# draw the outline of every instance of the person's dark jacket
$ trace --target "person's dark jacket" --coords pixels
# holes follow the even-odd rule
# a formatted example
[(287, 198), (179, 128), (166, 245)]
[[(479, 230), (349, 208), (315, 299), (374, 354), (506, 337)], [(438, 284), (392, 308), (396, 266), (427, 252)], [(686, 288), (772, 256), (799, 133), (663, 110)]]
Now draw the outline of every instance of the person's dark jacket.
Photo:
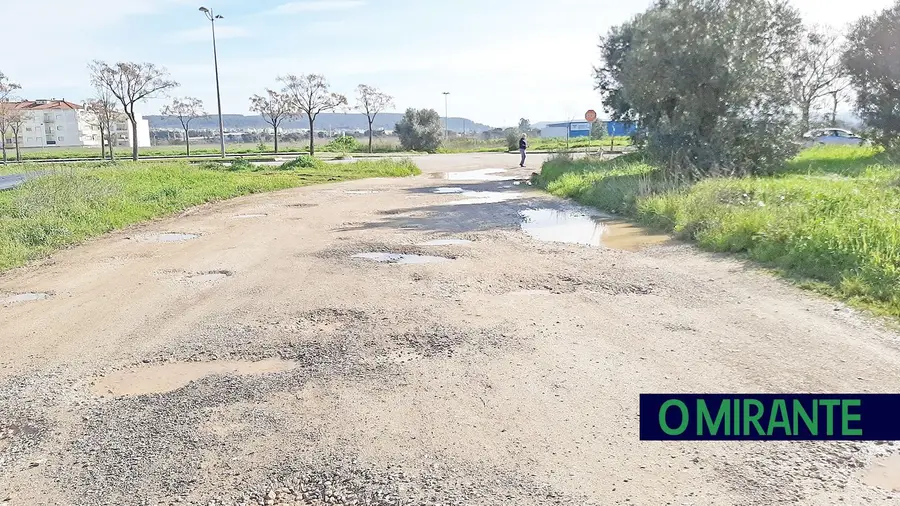
[(527, 143), (525, 138), (520, 138), (519, 143), (519, 148), (520, 150), (524, 150), (527, 149)]

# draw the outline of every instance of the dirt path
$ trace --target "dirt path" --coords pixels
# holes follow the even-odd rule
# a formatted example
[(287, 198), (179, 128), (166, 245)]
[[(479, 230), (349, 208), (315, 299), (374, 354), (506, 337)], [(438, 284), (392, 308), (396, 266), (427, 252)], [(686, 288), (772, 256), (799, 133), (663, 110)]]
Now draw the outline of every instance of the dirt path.
[[(499, 168), (516, 163), (512, 155), (452, 155), (421, 158), (424, 176), (401, 180), (367, 180), (239, 198), (105, 237), (0, 277), (0, 402), (0, 504), (325, 504), (314, 497), (327, 497), (330, 504), (753, 504), (900, 504), (898, 462), (893, 444), (653, 443), (637, 439), (637, 399), (640, 392), (900, 392), (900, 337), (835, 304), (791, 287), (736, 260), (701, 253), (688, 246), (651, 239), (652, 247), (637, 251), (538, 241), (519, 230), (519, 211), (571, 207), (515, 181), (446, 180), (439, 172)], [(417, 254), (442, 258), (433, 263), (381, 263), (352, 256), (364, 253)], [(624, 226), (622, 248), (637, 250), (643, 242)], [(526, 177), (532, 170), (480, 173), (487, 177)], [(549, 226), (529, 231), (544, 238), (559, 231)], [(569, 237), (582, 232), (579, 222), (567, 222)], [(418, 246), (445, 238), (472, 242)]]

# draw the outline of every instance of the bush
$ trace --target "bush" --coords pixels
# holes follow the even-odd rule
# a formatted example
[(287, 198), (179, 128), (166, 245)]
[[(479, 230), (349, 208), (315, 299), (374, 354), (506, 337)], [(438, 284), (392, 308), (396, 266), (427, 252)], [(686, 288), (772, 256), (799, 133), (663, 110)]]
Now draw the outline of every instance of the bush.
[(506, 133), (506, 142), (508, 151), (518, 151), (519, 147), (519, 142), (520, 136), (516, 131), (511, 131)]
[(279, 167), (279, 170), (293, 170), (307, 168), (323, 168), (326, 164), (322, 160), (310, 155), (300, 155), (299, 157), (293, 160), (286, 162)]
[(248, 161), (243, 158), (237, 158), (231, 162), (229, 169), (233, 171), (247, 171), (252, 170), (256, 167)]
[(359, 142), (353, 136), (340, 136), (342, 137), (337, 137), (332, 140), (322, 149), (323, 151), (341, 153), (349, 153), (358, 150), (360, 146)]
[(396, 125), (395, 129), (404, 150), (411, 151), (422, 151), (430, 153), (436, 153), (441, 144), (442, 127), (439, 114), (433, 109), (427, 109), (417, 110), (410, 107), (405, 113), (403, 118)]

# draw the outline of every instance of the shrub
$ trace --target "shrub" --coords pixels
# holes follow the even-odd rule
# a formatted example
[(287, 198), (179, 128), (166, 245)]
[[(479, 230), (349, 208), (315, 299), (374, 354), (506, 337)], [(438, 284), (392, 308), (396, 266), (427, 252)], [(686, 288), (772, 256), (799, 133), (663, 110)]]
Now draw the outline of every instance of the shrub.
[(342, 137), (337, 137), (330, 141), (323, 149), (323, 151), (342, 153), (347, 153), (356, 151), (360, 146), (358, 141), (353, 136), (340, 136)]
[(436, 152), (441, 144), (442, 127), (439, 114), (433, 109), (427, 109), (417, 110), (410, 107), (405, 113), (401, 121), (397, 123), (395, 129), (404, 150), (411, 151), (422, 151), (432, 153)]
[(231, 162), (230, 166), (230, 170), (235, 171), (245, 171), (252, 170), (256, 167), (248, 161), (243, 158), (237, 158)]
[(279, 170), (293, 170), (307, 168), (323, 168), (326, 164), (322, 160), (310, 155), (301, 155), (293, 160), (286, 162), (279, 167)]

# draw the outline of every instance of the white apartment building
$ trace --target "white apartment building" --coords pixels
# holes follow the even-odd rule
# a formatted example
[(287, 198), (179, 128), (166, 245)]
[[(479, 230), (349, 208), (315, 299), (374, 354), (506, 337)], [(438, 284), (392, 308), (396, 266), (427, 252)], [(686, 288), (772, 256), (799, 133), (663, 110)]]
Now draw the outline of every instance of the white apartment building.
[[(79, 105), (63, 100), (44, 100), (24, 101), (13, 104), (17, 109), (26, 111), (26, 120), (19, 132), (19, 147), (24, 148), (65, 147), (100, 147), (101, 143), (100, 131), (94, 118)], [(117, 146), (132, 147), (133, 139), (130, 122), (124, 116), (113, 124), (113, 135)], [(148, 121), (139, 116), (137, 117), (138, 129), (137, 141), (139, 147), (150, 147), (150, 130)], [(16, 145), (11, 131), (7, 131), (5, 140), (7, 147)]]

